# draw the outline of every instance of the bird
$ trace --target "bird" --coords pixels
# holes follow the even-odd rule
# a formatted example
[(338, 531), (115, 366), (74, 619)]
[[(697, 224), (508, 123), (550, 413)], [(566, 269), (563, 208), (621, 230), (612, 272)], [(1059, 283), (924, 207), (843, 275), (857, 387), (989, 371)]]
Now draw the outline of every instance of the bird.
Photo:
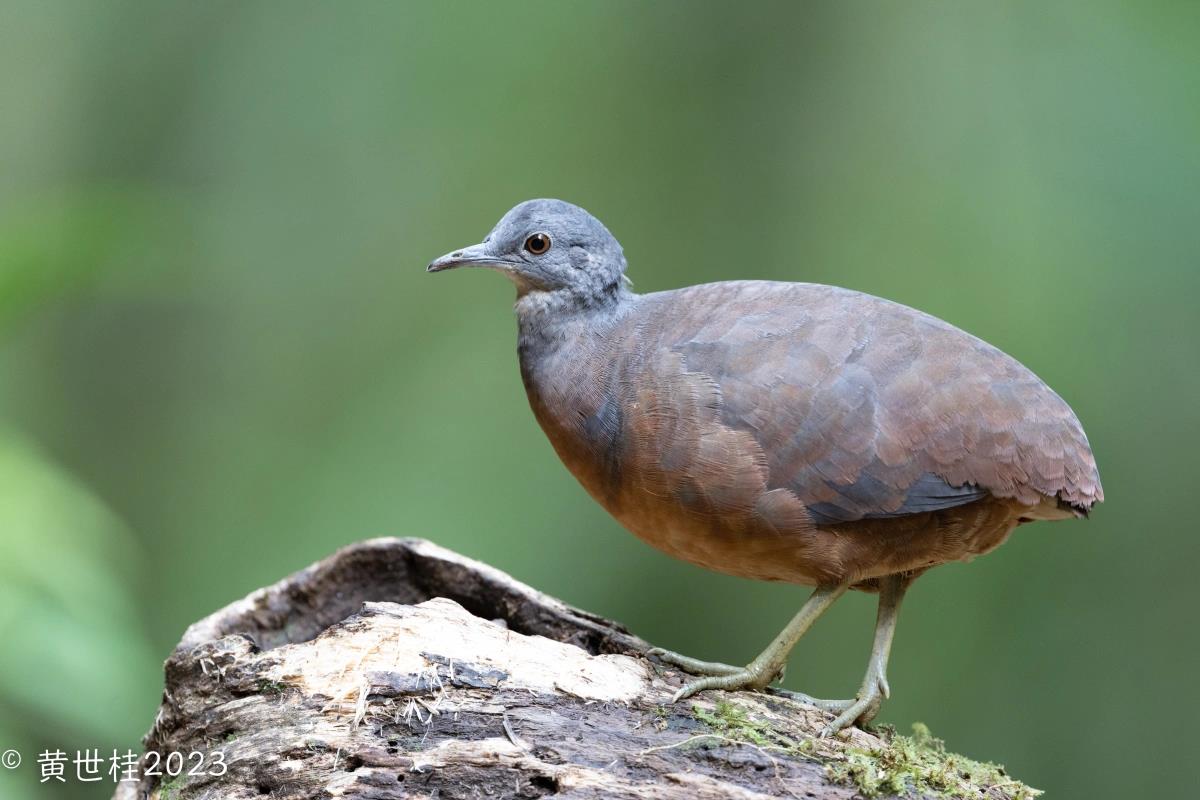
[(559, 199), (534, 199), (518, 204), (504, 215), (482, 242), (450, 252), (426, 266), (431, 274), (468, 266), (499, 271), (515, 284), (519, 368), (532, 412), (562, 462), (594, 500), (637, 537), (671, 556), (720, 573), (812, 587), (812, 593), (778, 636), (745, 667), (704, 661), (656, 647), (651, 656), (692, 676), (672, 697), (676, 702), (704, 690), (764, 690), (781, 675), (790, 652), (819, 616), (850, 589), (879, 595), (869, 664), (857, 694), (845, 701), (801, 697), (830, 713), (822, 736), (871, 722), (890, 693), (887, 666), (901, 601), (914, 579), (933, 566), (972, 559), (997, 547), (1021, 524), (1085, 517), (1104, 498), (1096, 462), (1081, 423), (1066, 402), (1030, 370), (1006, 353), (947, 322), (902, 304), (853, 290), (812, 283), (736, 279), (646, 294), (634, 293), (622, 247), (606, 227), (584, 209)]

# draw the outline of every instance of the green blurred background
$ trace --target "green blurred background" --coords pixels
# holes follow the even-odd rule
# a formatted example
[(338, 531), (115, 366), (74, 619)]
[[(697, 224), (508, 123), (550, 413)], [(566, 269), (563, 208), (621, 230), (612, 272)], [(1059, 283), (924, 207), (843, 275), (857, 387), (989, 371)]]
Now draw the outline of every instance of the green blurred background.
[[(1200, 374), (1200, 5), (1109, 3), (1039, 3), (81, 3), (4, 2), (0, 20), (0, 748), (22, 749), (28, 768), (0, 775), (0, 797), (106, 797), (113, 785), (38, 787), (34, 749), (137, 746), (159, 703), (160, 663), (188, 623), (358, 538), (419, 535), (491, 563), (567, 601), (624, 621), (649, 640), (703, 657), (744, 663), (794, 612), (807, 590), (721, 577), (660, 556), (619, 528), (562, 469), (527, 409), (516, 365), (511, 286), (494, 274), (425, 275), (430, 258), (481, 238), (508, 207), (531, 196), (559, 196), (586, 206), (622, 239), (638, 291), (740, 277), (839, 283), (923, 308), (991, 341), (1031, 366), (1073, 405), (1091, 436), (1110, 500), (1088, 521), (1025, 528), (993, 556), (926, 575), (906, 600), (882, 719), (903, 728), (920, 719), (961, 752), (1005, 762), (1016, 775), (1061, 797), (1186, 796), (1194, 791), (1190, 724), (1197, 711), (1195, 462)], [(791, 658), (787, 685), (840, 697), (856, 689), (871, 640), (872, 598), (851, 596), (822, 621)]]

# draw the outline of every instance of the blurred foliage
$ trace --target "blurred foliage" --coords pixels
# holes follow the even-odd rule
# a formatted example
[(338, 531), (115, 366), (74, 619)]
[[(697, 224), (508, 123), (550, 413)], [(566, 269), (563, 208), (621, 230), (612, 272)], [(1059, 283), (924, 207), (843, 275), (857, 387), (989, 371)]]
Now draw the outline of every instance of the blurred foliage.
[[(56, 739), (55, 731), (70, 731), (90, 738), (96, 744), (129, 740), (128, 710), (146, 707), (147, 688), (157, 682), (156, 653), (144, 631), (143, 618), (134, 596), (139, 554), (126, 529), (105, 506), (13, 433), (0, 430), (0, 530), (8, 534), (0, 538), (0, 689), (0, 707), (5, 708), (2, 747), (18, 749), (31, 764), (40, 738)], [(5, 770), (0, 775), (4, 798), (25, 797), (30, 783)], [(64, 748), (68, 742), (47, 741), (43, 747)], [(18, 719), (30, 727), (18, 730), (11, 725)]]
[(141, 615), (133, 598), (130, 576), (140, 564), (127, 532), (104, 506), (12, 436), (0, 433), (0, 482), (5, 502), (0, 507), (0, 528), (28, 534), (0, 540), (0, 628), (6, 646), (0, 659), (0, 690), (6, 698), (49, 715), (52, 721), (109, 737), (122, 730), (115, 721), (145, 689), (139, 682), (153, 676), (153, 652), (141, 630)]
[[(933, 570), (906, 599), (883, 718), (904, 728), (921, 719), (958, 751), (1006, 763), (1014, 774), (1061, 797), (1189, 793), (1187, 720), (1200, 710), (1194, 678), (1197, 538), (1189, 504), (1197, 431), (1200, 264), (1200, 8), (1191, 3), (632, 3), (71, 3), (10, 0), (0, 11), (0, 285), (0, 557), (4, 586), (0, 735), (59, 748), (133, 746), (154, 715), (158, 665), (188, 623), (353, 539), (384, 534), (421, 535), (488, 561), (568, 601), (620, 619), (654, 642), (725, 662), (750, 659), (794, 611), (805, 591), (715, 576), (649, 551), (594, 505), (564, 471), (528, 413), (515, 362), (510, 286), (491, 274), (424, 275), (429, 258), (480, 239), (507, 207), (531, 196), (560, 196), (590, 208), (622, 239), (638, 291), (737, 277), (831, 282), (906, 302), (962, 326), (1027, 362), (1076, 408), (1094, 443), (1109, 500), (1088, 522), (1033, 526), (978, 563)], [(787, 685), (839, 696), (857, 686), (870, 642), (871, 599), (855, 595), (840, 603), (795, 652)], [(10, 780), (0, 794), (37, 790)]]

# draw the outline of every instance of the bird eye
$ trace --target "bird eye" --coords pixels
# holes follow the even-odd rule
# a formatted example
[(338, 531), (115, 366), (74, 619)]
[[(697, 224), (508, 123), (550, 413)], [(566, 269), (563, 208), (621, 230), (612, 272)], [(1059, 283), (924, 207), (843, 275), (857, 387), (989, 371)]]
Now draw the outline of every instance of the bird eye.
[(534, 255), (541, 255), (547, 252), (551, 246), (551, 240), (548, 234), (539, 232), (528, 237), (524, 245), (525, 250)]

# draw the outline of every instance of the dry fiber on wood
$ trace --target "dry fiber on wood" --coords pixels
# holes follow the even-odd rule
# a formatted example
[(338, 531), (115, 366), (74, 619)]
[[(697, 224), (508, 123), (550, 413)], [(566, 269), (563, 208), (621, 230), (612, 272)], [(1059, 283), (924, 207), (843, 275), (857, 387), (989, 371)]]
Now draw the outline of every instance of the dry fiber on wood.
[[(249, 798), (541, 797), (668, 798), (853, 798), (864, 781), (888, 788), (887, 762), (872, 764), (870, 753), (888, 753), (889, 743), (857, 728), (823, 741), (814, 737), (830, 715), (780, 693), (708, 692), (688, 703), (668, 703), (683, 677), (645, 658), (649, 645), (614, 623), (568, 606), (493, 569), (419, 539), (378, 539), (354, 545), (191, 626), (167, 661), (162, 707), (145, 741), (147, 751), (221, 753), (228, 770), (222, 775), (144, 777), (140, 784), (122, 784), (114, 800)], [(1018, 797), (1025, 788), (997, 773), (965, 797), (998, 798)], [(905, 781), (904, 765), (891, 764), (901, 785), (924, 795), (926, 787)]]

